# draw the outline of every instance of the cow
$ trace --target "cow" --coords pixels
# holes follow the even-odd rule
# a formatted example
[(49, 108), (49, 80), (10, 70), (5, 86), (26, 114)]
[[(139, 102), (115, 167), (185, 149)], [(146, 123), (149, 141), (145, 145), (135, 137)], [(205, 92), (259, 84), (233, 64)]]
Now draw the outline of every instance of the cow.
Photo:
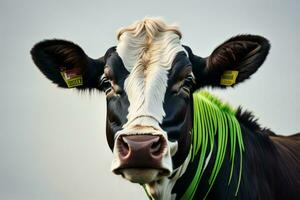
[(144, 189), (149, 199), (171, 200), (208, 199), (270, 200), (299, 199), (300, 191), (300, 134), (285, 136), (276, 135), (269, 129), (261, 127), (252, 113), (240, 108), (233, 108), (205, 90), (206, 87), (217, 88), (227, 88), (232, 87), (250, 78), (264, 62), (269, 52), (270, 44), (266, 38), (256, 35), (245, 34), (232, 37), (220, 45), (207, 57), (199, 57), (187, 46), (181, 44), (182, 35), (178, 27), (166, 23), (163, 19), (147, 17), (119, 31), (117, 35), (118, 44), (108, 49), (104, 56), (98, 59), (93, 59), (87, 56), (80, 46), (72, 42), (58, 39), (45, 40), (38, 43), (31, 49), (32, 59), (41, 72), (56, 85), (62, 88), (73, 88), (80, 91), (98, 90), (106, 94), (107, 111), (106, 124), (106, 136), (108, 144), (113, 153), (111, 169), (114, 174), (120, 175), (131, 182), (140, 184)]

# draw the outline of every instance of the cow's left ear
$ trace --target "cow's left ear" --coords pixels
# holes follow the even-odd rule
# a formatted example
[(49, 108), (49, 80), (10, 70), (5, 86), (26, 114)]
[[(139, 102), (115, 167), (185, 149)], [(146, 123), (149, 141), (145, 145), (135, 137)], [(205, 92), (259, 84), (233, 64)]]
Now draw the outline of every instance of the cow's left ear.
[(268, 54), (270, 47), (269, 41), (263, 37), (254, 35), (239, 35), (229, 39), (215, 49), (209, 57), (205, 58), (201, 58), (193, 55), (194, 63), (191, 59), (193, 66), (193, 70), (195, 75), (198, 88), (202, 86), (225, 87), (229, 86), (233, 86), (249, 78), (254, 73), (255, 73), (262, 64), (266, 58)]
[(31, 51), (32, 58), (34, 62), (43, 74), (55, 84), (60, 87), (67, 88), (88, 89), (92, 89), (98, 87), (99, 78), (103, 73), (104, 67), (104, 63), (103, 58), (97, 59), (93, 59), (87, 56), (83, 50), (77, 45), (69, 41), (61, 40), (53, 39), (55, 40), (46, 40), (36, 44)]

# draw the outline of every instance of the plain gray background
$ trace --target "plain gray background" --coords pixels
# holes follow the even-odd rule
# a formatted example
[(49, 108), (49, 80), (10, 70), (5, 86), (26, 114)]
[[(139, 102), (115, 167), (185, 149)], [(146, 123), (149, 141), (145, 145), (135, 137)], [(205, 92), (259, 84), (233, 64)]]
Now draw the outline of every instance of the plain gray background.
[(49, 1), (33, 0), (20, 1), (10, 0), (0, 0), (0, 54), (1, 72), (0, 87), (1, 91), (0, 142), (0, 200), (56, 200), (147, 199), (140, 186), (131, 184), (110, 172), (111, 153), (106, 143), (105, 132), (105, 98), (103, 94), (95, 93), (89, 95), (70, 90), (59, 89), (43, 76), (34, 65), (29, 54), (31, 47), (40, 40), (55, 38), (67, 39), (77, 43), (93, 58), (101, 57), (109, 47), (116, 44), (116, 30), (146, 16), (162, 16), (169, 22), (176, 22), (181, 28), (183, 35), (183, 43), (189, 45), (198, 55), (205, 56), (209, 55), (215, 47), (230, 37), (240, 33), (262, 34), (271, 41), (272, 47), (267, 60), (258, 72), (248, 81), (233, 89), (213, 91), (234, 106), (242, 105), (256, 114), (260, 123), (280, 134), (288, 135), (300, 131), (300, 90), (299, 86), (300, 62), (300, 30), (299, 1), (263, 1), (259, 0), (243, 1), (199, 1), (160, 1), (154, 0), (144, 1), (140, 0), (130, 1), (86, 1), (64, 0)]

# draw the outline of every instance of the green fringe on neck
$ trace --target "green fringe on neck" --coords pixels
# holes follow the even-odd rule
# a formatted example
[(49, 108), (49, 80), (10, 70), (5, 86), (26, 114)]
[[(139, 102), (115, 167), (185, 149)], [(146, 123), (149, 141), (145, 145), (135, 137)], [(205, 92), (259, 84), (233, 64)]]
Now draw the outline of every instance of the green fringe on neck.
[(230, 156), (231, 168), (228, 182), (228, 186), (230, 184), (234, 168), (235, 157), (238, 148), (240, 158), (239, 159), (240, 163), (239, 176), (235, 196), (237, 196), (241, 180), (242, 170), (242, 159), (244, 147), (241, 130), (240, 126), (235, 116), (236, 111), (227, 104), (222, 102), (217, 98), (206, 91), (201, 91), (193, 93), (193, 104), (194, 108), (193, 113), (193, 122), (194, 120), (192, 139), (192, 150), (191, 163), (197, 155), (201, 157), (200, 158), (195, 176), (181, 199), (184, 200), (192, 200), (194, 196), (206, 166), (209, 163), (205, 163), (207, 156), (207, 152), (210, 156), (215, 146), (217, 148), (216, 155), (216, 159), (208, 161), (214, 163), (210, 177), (208, 180), (209, 188), (204, 198), (206, 199), (214, 183), (224, 161), (224, 159), (228, 142), (230, 142)]

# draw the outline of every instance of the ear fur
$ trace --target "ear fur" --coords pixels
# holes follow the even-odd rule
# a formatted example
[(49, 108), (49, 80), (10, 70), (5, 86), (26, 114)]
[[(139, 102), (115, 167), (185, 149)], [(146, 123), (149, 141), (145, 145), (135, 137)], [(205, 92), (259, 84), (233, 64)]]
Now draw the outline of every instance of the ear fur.
[(93, 59), (89, 58), (79, 46), (71, 42), (63, 40), (53, 39), (55, 40), (46, 40), (38, 43), (32, 48), (31, 53), (33, 61), (43, 74), (54, 83), (60, 87), (67, 88), (67, 85), (62, 76), (61, 73), (62, 70), (67, 70), (78, 69), (82, 77), (82, 85), (75, 88), (82, 89), (91, 89), (96, 87), (98, 83), (97, 82), (99, 77), (103, 74), (104, 62), (102, 58), (98, 59)]
[[(249, 78), (254, 73), (255, 73), (265, 60), (268, 54), (270, 48), (270, 44), (268, 40), (263, 37), (255, 35), (239, 35), (229, 39), (215, 49), (209, 57), (203, 59), (198, 57), (198, 59), (194, 57), (198, 63), (202, 63), (202, 65), (197, 64), (193, 65), (194, 71), (197, 71), (195, 75), (198, 79), (199, 83), (196, 84), (200, 87), (204, 86), (227, 87), (220, 84), (221, 76), (227, 71), (238, 71), (238, 75), (235, 82), (232, 86), (236, 84), (240, 83)], [(201, 59), (201, 62), (198, 60)]]

